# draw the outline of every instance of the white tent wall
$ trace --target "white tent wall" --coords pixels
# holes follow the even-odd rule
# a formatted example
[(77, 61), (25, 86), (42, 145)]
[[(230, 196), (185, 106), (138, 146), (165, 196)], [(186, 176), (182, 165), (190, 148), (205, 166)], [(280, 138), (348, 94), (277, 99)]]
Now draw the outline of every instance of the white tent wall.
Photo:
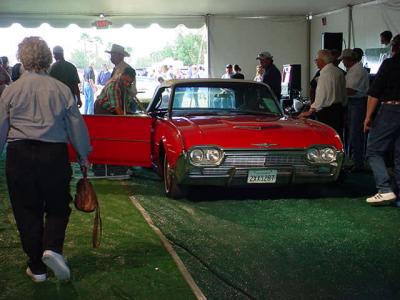
[(246, 79), (252, 80), (255, 75), (256, 66), (258, 62), (256, 59), (257, 54), (263, 51), (269, 51), (274, 57), (274, 64), (281, 70), (283, 64), (302, 64), (302, 86), (303, 90), (307, 91), (308, 81), (308, 52), (307, 29), (307, 21), (302, 17), (279, 17), (257, 18), (246, 18), (219, 16), (209, 16), (209, 50), (210, 76), (219, 78), (225, 72), (225, 65), (229, 63), (233, 64), (237, 63), (241, 67)]
[[(322, 38), (321, 34), (324, 32), (343, 32), (344, 43), (342, 48), (347, 47), (353, 48), (358, 47), (364, 50), (367, 48), (377, 48), (381, 47), (379, 34), (383, 31), (388, 30), (392, 31), (393, 35), (400, 33), (400, 1), (375, 1), (364, 4), (357, 5), (352, 8), (352, 18), (353, 22), (352, 33), (349, 46), (348, 38), (349, 22), (349, 14), (350, 8), (346, 8), (332, 12), (318, 15), (314, 17), (311, 23), (310, 68), (310, 76), (312, 77), (316, 70), (316, 67), (313, 60), (317, 52), (322, 46), (321, 42)], [(326, 17), (326, 26), (322, 24), (322, 17)]]
[[(348, 9), (347, 8), (339, 10), (330, 13), (317, 16), (314, 16), (311, 22), (311, 30), (310, 53), (310, 78), (312, 78), (317, 70), (314, 60), (317, 54), (318, 50), (322, 49), (322, 34), (326, 32), (333, 32), (337, 33), (342, 32), (344, 41), (347, 43), (348, 31)], [(322, 25), (322, 18), (326, 18), (326, 25)], [(347, 47), (343, 43), (343, 48)]]
[(357, 47), (364, 49), (369, 48), (376, 48), (381, 47), (379, 34), (386, 30), (390, 30), (395, 35), (400, 33), (400, 1), (397, 1), (397, 5), (394, 1), (384, 3), (354, 6), (353, 10), (354, 38), (354, 44), (351, 45)]

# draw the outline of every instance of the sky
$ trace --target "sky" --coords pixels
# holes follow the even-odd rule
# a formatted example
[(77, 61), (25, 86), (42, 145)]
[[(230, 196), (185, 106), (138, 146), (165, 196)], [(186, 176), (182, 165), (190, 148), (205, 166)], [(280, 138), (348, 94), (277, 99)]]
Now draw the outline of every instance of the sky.
[(172, 29), (162, 28), (158, 24), (153, 24), (147, 28), (135, 28), (130, 25), (125, 25), (119, 28), (99, 29), (92, 28), (88, 29), (79, 27), (76, 25), (71, 25), (65, 28), (54, 28), (47, 24), (43, 24), (36, 28), (25, 28), (18, 24), (14, 24), (6, 28), (0, 28), (0, 35), (2, 42), (0, 45), (0, 56), (7, 56), (11, 66), (17, 62), (16, 55), (19, 43), (27, 36), (40, 36), (45, 40), (51, 49), (58, 44), (64, 48), (65, 58), (68, 60), (72, 51), (79, 42), (82, 33), (86, 33), (92, 36), (98, 36), (103, 40), (104, 44), (103, 49), (98, 49), (100, 53), (104, 53), (105, 60), (109, 58), (108, 54), (104, 52), (106, 47), (110, 43), (116, 43), (126, 47), (130, 47), (134, 50), (133, 55), (137, 57), (145, 56), (154, 51), (162, 49), (167, 43), (173, 41), (180, 32), (185, 33), (193, 32), (194, 33), (203, 32), (204, 28), (198, 29), (189, 29), (182, 25)]

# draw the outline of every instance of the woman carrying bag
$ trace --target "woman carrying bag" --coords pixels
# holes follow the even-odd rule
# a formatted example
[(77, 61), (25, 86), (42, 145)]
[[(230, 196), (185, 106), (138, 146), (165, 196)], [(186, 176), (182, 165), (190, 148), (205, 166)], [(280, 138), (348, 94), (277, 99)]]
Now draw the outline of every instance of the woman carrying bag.
[(47, 280), (47, 268), (51, 269), (59, 280), (69, 280), (70, 271), (63, 257), (63, 247), (66, 228), (69, 220), (71, 196), (68, 189), (72, 175), (66, 143), (71, 142), (76, 152), (82, 169), (86, 169), (88, 165), (87, 156), (91, 149), (88, 132), (70, 89), (59, 81), (49, 76), (46, 72), (52, 61), (52, 54), (45, 41), (38, 37), (27, 37), (18, 46), (18, 57), (26, 71), (18, 80), (7, 88), (0, 99), (0, 154), (8, 141), (6, 161), (6, 175), (10, 199), (23, 248), (28, 258), (26, 273), (35, 283)]

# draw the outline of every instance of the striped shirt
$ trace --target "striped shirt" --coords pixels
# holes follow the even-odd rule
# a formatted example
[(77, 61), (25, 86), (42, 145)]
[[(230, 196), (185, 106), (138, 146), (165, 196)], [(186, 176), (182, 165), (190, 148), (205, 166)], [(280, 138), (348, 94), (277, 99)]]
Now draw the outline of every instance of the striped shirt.
[(130, 107), (130, 98), (126, 88), (122, 84), (119, 80), (110, 80), (102, 90), (96, 101), (100, 104), (102, 108), (111, 112), (111, 113), (115, 113), (116, 108), (124, 109), (124, 105), (127, 105), (127, 107)]

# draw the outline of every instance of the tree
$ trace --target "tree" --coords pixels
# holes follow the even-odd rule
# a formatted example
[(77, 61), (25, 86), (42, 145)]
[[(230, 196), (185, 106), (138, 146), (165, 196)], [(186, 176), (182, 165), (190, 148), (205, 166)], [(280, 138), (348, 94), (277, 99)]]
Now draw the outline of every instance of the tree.
[(174, 44), (169, 44), (159, 51), (152, 52), (150, 56), (153, 63), (162, 60), (166, 58), (171, 58), (182, 61), (186, 65), (191, 65), (204, 64), (205, 54), (205, 43), (201, 34), (192, 34), (192, 33), (184, 35), (180, 33), (175, 40)]
[(78, 68), (83, 68), (87, 66), (92, 63), (95, 68), (100, 68), (102, 64), (107, 63), (107, 61), (100, 57), (98, 51), (98, 46), (103, 44), (102, 39), (98, 36), (91, 37), (88, 33), (82, 33), (78, 44), (79, 48), (74, 49), (71, 55), (71, 62)]

